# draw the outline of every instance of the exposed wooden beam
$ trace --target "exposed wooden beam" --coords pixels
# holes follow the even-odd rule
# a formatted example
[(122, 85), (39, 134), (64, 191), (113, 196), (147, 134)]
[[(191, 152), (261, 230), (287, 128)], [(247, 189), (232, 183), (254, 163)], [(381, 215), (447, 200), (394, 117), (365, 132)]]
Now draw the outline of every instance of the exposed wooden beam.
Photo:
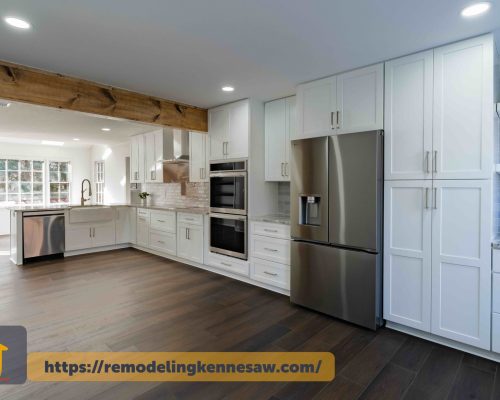
[(5, 62), (0, 60), (0, 98), (8, 100), (16, 101), (113, 117), (164, 126), (168, 126), (204, 132), (208, 131), (207, 110), (126, 90), (103, 85), (88, 81)]

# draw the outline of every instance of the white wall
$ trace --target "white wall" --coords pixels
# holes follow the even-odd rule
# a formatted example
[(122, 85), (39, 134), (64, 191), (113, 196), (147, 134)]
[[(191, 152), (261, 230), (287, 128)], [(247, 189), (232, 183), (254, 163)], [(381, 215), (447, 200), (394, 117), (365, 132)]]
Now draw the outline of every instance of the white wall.
[[(92, 178), (92, 174), (90, 158), (91, 153), (90, 148), (72, 148), (49, 146), (21, 144), (5, 143), (0, 143), (0, 158), (19, 158), (61, 161), (70, 161), (72, 168), (71, 199), (71, 203), (79, 203), (80, 199), (80, 183), (85, 178)], [(8, 234), (10, 230), (9, 227), (9, 216), (8, 211), (0, 207), (0, 235)]]
[(94, 145), (91, 149), (91, 161), (93, 190), (94, 190), (95, 174), (95, 162), (102, 160), (105, 162), (105, 184), (104, 203), (126, 203), (127, 199), (126, 192), (127, 192), (126, 177), (126, 158), (130, 153), (130, 148), (129, 144), (122, 144), (113, 146)]

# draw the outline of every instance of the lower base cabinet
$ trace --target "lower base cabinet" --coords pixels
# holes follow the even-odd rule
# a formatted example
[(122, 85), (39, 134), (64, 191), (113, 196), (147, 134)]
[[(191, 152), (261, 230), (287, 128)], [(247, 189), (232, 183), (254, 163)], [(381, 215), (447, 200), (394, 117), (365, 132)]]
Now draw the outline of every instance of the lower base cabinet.
[(497, 352), (495, 353), (500, 353), (500, 313), (493, 313), (492, 318), (492, 351)]
[(253, 258), (250, 264), (250, 278), (262, 283), (278, 287), (286, 290), (290, 290), (290, 266), (281, 264), (270, 261)]
[(171, 233), (153, 230), (149, 230), (149, 248), (164, 253), (173, 255), (177, 255), (176, 246), (177, 248), (177, 241), (175, 233)]
[(79, 226), (79, 224), (71, 224), (66, 227), (65, 238), (65, 251), (71, 251), (80, 250), (100, 247), (116, 245), (115, 228), (115, 224), (114, 220), (109, 222), (98, 225), (81, 224), (84, 226)]
[(239, 260), (234, 258), (216, 255), (212, 253), (210, 253), (206, 260), (206, 264), (213, 267), (229, 272), (239, 275), (249, 277), (249, 263), (243, 260)]
[(188, 224), (178, 224), (177, 229), (177, 256), (198, 263), (203, 263), (203, 247), (204, 243), (203, 226), (199, 226)]

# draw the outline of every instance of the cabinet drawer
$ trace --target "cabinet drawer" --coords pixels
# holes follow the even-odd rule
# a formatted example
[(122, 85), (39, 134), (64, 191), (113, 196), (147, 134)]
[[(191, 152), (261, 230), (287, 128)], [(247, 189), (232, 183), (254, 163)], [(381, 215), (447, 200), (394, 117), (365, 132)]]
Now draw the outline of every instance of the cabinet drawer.
[(492, 350), (495, 352), (500, 353), (500, 314), (498, 313), (493, 313), (492, 316)]
[(249, 276), (249, 266), (248, 262), (242, 261), (237, 260), (229, 257), (220, 257), (210, 254), (208, 258), (208, 265), (223, 270), (237, 274), (245, 276)]
[(201, 214), (194, 214), (188, 213), (181, 212), (177, 213), (177, 220), (180, 225), (180, 223), (198, 225), (203, 225), (203, 215)]
[(169, 211), (152, 211), (150, 214), (150, 224), (151, 228), (160, 231), (174, 233), (176, 232), (176, 213)]
[(285, 239), (279, 239), (256, 235), (252, 235), (251, 240), (251, 256), (288, 265), (290, 264), (290, 241)]
[(500, 273), (493, 273), (493, 290), (492, 295), (493, 299), (492, 306), (492, 311), (496, 313), (500, 313)]
[(150, 213), (150, 210), (147, 209), (137, 208), (137, 214), (138, 216), (149, 217)]
[(290, 267), (286, 265), (276, 263), (268, 261), (256, 259), (252, 259), (251, 262), (250, 273), (250, 277), (255, 280), (267, 284), (289, 290), (290, 286)]
[(499, 272), (500, 274), (500, 250), (494, 249), (491, 251), (493, 252), (492, 263), (493, 271), (495, 272)]
[(286, 239), (290, 239), (290, 225), (268, 223), (262, 222), (251, 222), (251, 233), (253, 234), (267, 236), (277, 238)]
[(149, 248), (169, 254), (176, 255), (176, 233), (169, 233), (160, 231), (150, 230), (149, 244)]

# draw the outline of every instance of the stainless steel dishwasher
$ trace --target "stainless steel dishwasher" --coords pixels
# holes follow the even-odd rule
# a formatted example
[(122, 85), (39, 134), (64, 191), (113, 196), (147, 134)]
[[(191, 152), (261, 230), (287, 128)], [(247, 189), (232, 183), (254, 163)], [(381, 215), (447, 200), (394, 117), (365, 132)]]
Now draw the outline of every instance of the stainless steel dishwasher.
[(23, 212), (23, 258), (25, 262), (34, 261), (42, 257), (46, 257), (51, 256), (56, 257), (60, 257), (64, 256), (65, 246), (65, 223), (63, 211), (33, 211), (33, 212)]

